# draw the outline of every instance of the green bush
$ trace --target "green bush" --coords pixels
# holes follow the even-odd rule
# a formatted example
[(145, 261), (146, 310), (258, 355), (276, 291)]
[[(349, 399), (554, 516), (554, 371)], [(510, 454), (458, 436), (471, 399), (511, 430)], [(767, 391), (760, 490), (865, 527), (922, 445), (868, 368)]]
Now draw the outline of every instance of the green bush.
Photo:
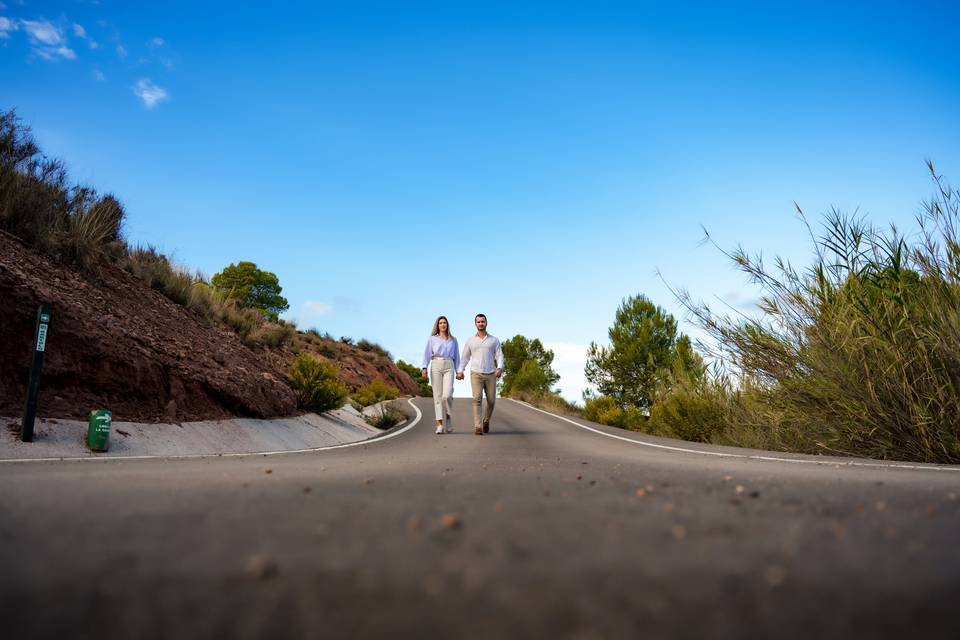
[(397, 366), (409, 376), (417, 384), (419, 395), (423, 397), (432, 397), (432, 386), (422, 378), (422, 370), (414, 365), (408, 363), (401, 359), (396, 362)]
[(291, 387), (296, 391), (299, 407), (308, 411), (322, 412), (342, 407), (349, 395), (349, 388), (339, 377), (340, 368), (339, 364), (329, 362), (306, 353), (301, 353), (294, 360), (288, 372), (288, 376)]
[(384, 407), (379, 411), (375, 412), (373, 416), (365, 416), (365, 420), (371, 425), (379, 429), (384, 430), (392, 428), (404, 421), (407, 417), (400, 411), (391, 407)]
[(373, 405), (383, 401), (396, 399), (399, 395), (399, 390), (392, 386), (386, 384), (383, 380), (376, 378), (371, 382), (362, 386), (352, 394), (352, 399), (358, 403), (361, 407), (365, 407)]
[(631, 406), (621, 407), (612, 397), (602, 395), (594, 397), (586, 397), (583, 413), (583, 418), (601, 424), (637, 431), (647, 431), (648, 425), (648, 419), (641, 409)]
[(663, 386), (650, 410), (650, 416), (647, 431), (659, 435), (691, 441), (712, 442), (721, 439), (728, 426), (732, 400), (731, 394), (726, 384), (705, 376), (681, 375), (670, 383)]

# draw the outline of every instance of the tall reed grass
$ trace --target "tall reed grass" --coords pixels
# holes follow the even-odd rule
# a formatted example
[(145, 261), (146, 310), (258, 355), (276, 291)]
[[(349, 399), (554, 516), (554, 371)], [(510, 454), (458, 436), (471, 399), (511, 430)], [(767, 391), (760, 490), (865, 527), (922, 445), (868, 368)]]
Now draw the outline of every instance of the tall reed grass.
[[(919, 231), (906, 237), (895, 228), (877, 229), (862, 216), (830, 211), (824, 218), (821, 230), (817, 233), (797, 207), (815, 250), (812, 266), (800, 271), (779, 257), (769, 267), (760, 255), (751, 255), (741, 248), (725, 254), (762, 289), (759, 317), (720, 315), (681, 292), (680, 299), (715, 342), (707, 346), (738, 383), (725, 391), (724, 431), (714, 441), (799, 451), (942, 463), (960, 463), (960, 195), (928, 164), (935, 191), (917, 216)], [(715, 399), (719, 386), (709, 388)]]

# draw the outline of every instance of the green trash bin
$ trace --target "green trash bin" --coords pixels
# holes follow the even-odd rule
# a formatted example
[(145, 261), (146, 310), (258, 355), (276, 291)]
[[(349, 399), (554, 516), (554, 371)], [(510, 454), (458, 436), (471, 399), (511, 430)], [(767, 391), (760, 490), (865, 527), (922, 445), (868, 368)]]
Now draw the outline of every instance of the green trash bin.
[(89, 448), (93, 451), (107, 451), (109, 447), (109, 440), (112, 418), (112, 413), (107, 410), (91, 410), (88, 427), (87, 442)]

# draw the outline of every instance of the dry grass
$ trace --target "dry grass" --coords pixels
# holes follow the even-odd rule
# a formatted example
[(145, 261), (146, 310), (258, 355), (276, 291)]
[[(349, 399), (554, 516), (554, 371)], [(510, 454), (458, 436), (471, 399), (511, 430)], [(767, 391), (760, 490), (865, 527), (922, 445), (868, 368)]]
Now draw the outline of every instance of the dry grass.
[(761, 258), (739, 249), (727, 255), (762, 288), (761, 318), (719, 316), (681, 294), (681, 298), (718, 345), (714, 352), (738, 382), (737, 390), (725, 396), (729, 402), (725, 428), (714, 440), (798, 451), (946, 463), (960, 463), (960, 236), (957, 231), (960, 197), (930, 166), (936, 192), (918, 217), (920, 234), (907, 239), (894, 228), (880, 231), (863, 218), (832, 212), (826, 216), (821, 236), (810, 232), (816, 253), (813, 265), (801, 273), (780, 259), (769, 269)]

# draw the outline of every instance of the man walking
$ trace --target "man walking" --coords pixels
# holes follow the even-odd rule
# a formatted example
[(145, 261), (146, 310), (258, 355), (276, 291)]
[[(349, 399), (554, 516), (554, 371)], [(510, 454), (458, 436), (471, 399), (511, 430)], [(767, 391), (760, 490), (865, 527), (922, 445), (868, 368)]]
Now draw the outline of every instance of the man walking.
[[(456, 378), (461, 381), (464, 377), (464, 370), (469, 362), (471, 365), (470, 381), (473, 399), (473, 414), (476, 435), (482, 435), (489, 432), (489, 425), (495, 405), (497, 380), (501, 377), (504, 365), (504, 358), (501, 344), (498, 338), (487, 333), (487, 318), (483, 313), (475, 315), (475, 324), (478, 332), (465, 343)], [(486, 410), (481, 421), (481, 406), (484, 392), (486, 396)]]

